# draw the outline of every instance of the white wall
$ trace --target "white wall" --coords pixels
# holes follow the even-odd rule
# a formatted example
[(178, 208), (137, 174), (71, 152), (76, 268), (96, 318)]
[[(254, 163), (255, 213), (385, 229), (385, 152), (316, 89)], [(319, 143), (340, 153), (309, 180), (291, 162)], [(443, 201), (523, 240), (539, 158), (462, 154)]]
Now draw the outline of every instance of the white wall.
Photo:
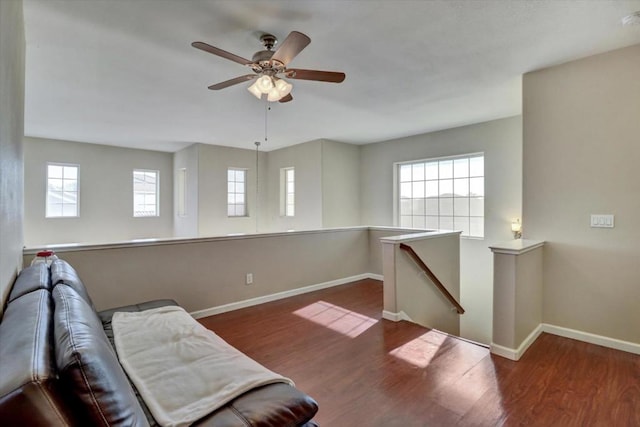
[(367, 145), (361, 147), (361, 215), (363, 224), (387, 226), (393, 226), (393, 163), (398, 162), (483, 152), (485, 157), (485, 240), (461, 239), (461, 303), (467, 312), (461, 317), (461, 335), (485, 343), (491, 343), (493, 277), (491, 251), (487, 247), (493, 243), (513, 239), (510, 229), (511, 220), (521, 216), (522, 194), (522, 120), (520, 116)]
[[(198, 150), (199, 144), (192, 144), (192, 145), (173, 154), (173, 174), (174, 190), (173, 194), (174, 206), (174, 229), (173, 236), (178, 237), (198, 237), (198, 220), (199, 216), (198, 199), (198, 176), (199, 172), (198, 167)], [(177, 205), (178, 195), (178, 173), (181, 168), (185, 168), (186, 172), (185, 216), (178, 215)]]
[(322, 225), (326, 228), (352, 226), (360, 225), (360, 146), (327, 140), (323, 140), (322, 145)]
[[(75, 242), (99, 242), (171, 236), (173, 231), (173, 180), (172, 153), (167, 153), (74, 142), (34, 138), (24, 138), (25, 178), (25, 246)], [(46, 178), (47, 162), (75, 163), (80, 165), (80, 216), (76, 218), (45, 218)], [(160, 175), (160, 217), (133, 218), (133, 190), (132, 177), (133, 169), (143, 169), (158, 170)]]
[[(544, 322), (563, 327), (632, 342), (640, 343), (640, 285), (640, 229), (635, 222), (640, 216), (640, 181), (638, 174), (640, 155), (640, 44), (630, 47), (526, 74), (523, 79), (524, 147), (524, 219), (523, 225), (525, 237), (546, 241), (544, 252)], [(615, 229), (590, 228), (590, 214), (615, 214)]]
[(22, 137), (24, 132), (24, 90), (25, 60), (25, 39), (22, 0), (0, 1), (0, 317), (9, 290), (22, 264), (23, 230), (23, 149)]

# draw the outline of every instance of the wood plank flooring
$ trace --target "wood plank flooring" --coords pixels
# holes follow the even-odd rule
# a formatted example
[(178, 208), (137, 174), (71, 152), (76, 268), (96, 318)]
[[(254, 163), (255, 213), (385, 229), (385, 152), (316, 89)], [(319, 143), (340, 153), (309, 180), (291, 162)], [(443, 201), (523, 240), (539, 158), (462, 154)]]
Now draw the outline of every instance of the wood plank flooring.
[(382, 320), (382, 284), (373, 280), (364, 280), (345, 285), (202, 319), (201, 323), (218, 334), (232, 345), (269, 368), (295, 380), (296, 386), (318, 400), (320, 409), (315, 419), (322, 427), (361, 426), (399, 427), (424, 426), (640, 426), (640, 356), (605, 348), (543, 333), (518, 363), (490, 354), (486, 348), (409, 323)]

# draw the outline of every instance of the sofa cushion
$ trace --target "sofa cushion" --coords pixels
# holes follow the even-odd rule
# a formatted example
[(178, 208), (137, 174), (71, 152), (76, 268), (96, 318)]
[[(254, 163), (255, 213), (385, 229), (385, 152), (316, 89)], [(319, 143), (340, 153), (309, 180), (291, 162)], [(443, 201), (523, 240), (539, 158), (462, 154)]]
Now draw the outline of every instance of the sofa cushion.
[(95, 308), (91, 299), (83, 283), (74, 268), (67, 262), (61, 259), (57, 259), (52, 262), (50, 269), (51, 269), (51, 282), (54, 287), (59, 284), (63, 283), (72, 288), (88, 303), (91, 308), (95, 311)]
[(0, 424), (10, 426), (67, 426), (71, 424), (72, 410), (65, 402), (57, 377), (51, 341), (53, 308), (48, 290), (39, 289), (29, 293), (11, 302), (5, 311), (0, 327)]
[(49, 290), (51, 289), (51, 282), (48, 268), (45, 263), (39, 263), (22, 270), (20, 274), (16, 279), (8, 299), (8, 303), (26, 294), (40, 289)]
[[(102, 323), (103, 328), (111, 346), (115, 349), (115, 344), (114, 339), (112, 323), (113, 314), (118, 311), (123, 312), (136, 312), (165, 306), (178, 305), (176, 301), (169, 299), (163, 299), (161, 300), (155, 300), (126, 306), (118, 307), (98, 312), (98, 315)], [(158, 426), (158, 425), (134, 384), (130, 382), (130, 384), (145, 415), (151, 426)]]
[(194, 423), (193, 426), (204, 427), (241, 427), (245, 426), (260, 427), (289, 426), (311, 426), (315, 425), (311, 419), (319, 409), (315, 400), (290, 385), (282, 383), (276, 383), (254, 389), (238, 397), (228, 404), (209, 415)]
[(61, 379), (77, 398), (83, 409), (89, 424), (107, 426), (148, 426), (148, 423), (131, 387), (103, 330), (101, 322), (92, 307), (71, 286), (55, 286), (53, 290), (54, 308), (54, 336), (56, 359)]

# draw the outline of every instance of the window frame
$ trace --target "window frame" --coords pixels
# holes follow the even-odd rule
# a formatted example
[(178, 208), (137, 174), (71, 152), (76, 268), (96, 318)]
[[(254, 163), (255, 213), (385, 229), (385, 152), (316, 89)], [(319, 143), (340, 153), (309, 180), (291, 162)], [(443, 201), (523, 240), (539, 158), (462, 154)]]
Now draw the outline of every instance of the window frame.
[[(438, 162), (439, 169), (439, 162), (465, 159), (469, 160), (478, 157), (482, 157), (483, 161), (482, 180), (483, 189), (482, 194), (482, 216), (469, 214), (457, 216), (459, 218), (482, 218), (482, 236), (478, 235), (471, 235), (471, 227), (469, 224), (469, 235), (465, 234), (461, 235), (462, 238), (467, 239), (484, 240), (486, 236), (485, 224), (486, 224), (485, 208), (486, 194), (485, 189), (486, 187), (485, 152), (475, 152), (459, 155), (437, 157), (398, 162), (394, 162), (393, 167), (393, 210), (394, 224), (402, 228), (401, 213), (401, 166), (408, 165), (434, 163)], [(440, 193), (434, 200), (438, 200), (438, 207), (439, 211), (437, 216), (439, 223), (441, 218), (440, 211)], [(426, 205), (425, 208), (425, 227), (414, 227), (417, 228), (434, 229), (426, 225)], [(462, 199), (463, 197), (456, 197), (452, 195), (451, 199)], [(468, 179), (480, 177), (480, 175), (471, 177), (469, 174)], [(439, 186), (440, 180), (443, 179), (438, 176), (437, 181)], [(455, 180), (453, 174), (451, 178), (443, 178), (448, 179)], [(425, 191), (425, 203), (428, 198)], [(469, 190), (469, 195), (465, 197), (472, 198)], [(404, 182), (415, 182), (412, 177), (411, 181)], [(451, 218), (456, 218), (452, 213)], [(445, 197), (442, 199), (447, 199), (450, 197)], [(413, 196), (410, 200), (414, 200)], [(418, 215), (410, 215), (413, 217)]]
[[(226, 209), (228, 218), (244, 218), (249, 217), (248, 204), (247, 190), (248, 178), (248, 168), (232, 167), (228, 167), (227, 170), (227, 192), (226, 190), (227, 198)], [(243, 172), (243, 179), (244, 189), (242, 193), (237, 192), (235, 186), (240, 182), (235, 179), (232, 181), (229, 180), (229, 171), (239, 172)], [(242, 203), (238, 203), (235, 200), (233, 204), (229, 200), (232, 193), (235, 199), (238, 194), (242, 194)], [(242, 214), (230, 214), (231, 206), (235, 210), (240, 205), (244, 207)], [(229, 192), (229, 186), (233, 181), (234, 185), (234, 192)]]
[[(57, 162), (46, 162), (45, 185), (45, 219), (63, 219), (80, 218), (80, 164)], [(49, 213), (49, 196), (50, 192), (49, 187), (49, 166), (58, 166), (63, 168), (63, 175), (62, 180), (64, 189), (64, 167), (72, 167), (76, 168), (76, 190), (74, 191), (76, 195), (75, 210), (75, 215), (53, 215)], [(64, 214), (64, 204), (62, 202), (63, 207), (62, 209)], [(60, 193), (64, 193), (63, 189)]]
[[(132, 171), (132, 206), (133, 218), (155, 218), (160, 217), (160, 170), (145, 169), (135, 168)], [(135, 179), (136, 172), (143, 173), (154, 173), (156, 181), (155, 184), (155, 214), (151, 215), (136, 215), (136, 203), (135, 201), (137, 193), (135, 187), (136, 177)], [(145, 202), (142, 206), (148, 206)]]
[[(295, 167), (286, 167), (280, 169), (280, 215), (284, 217), (295, 217)], [(289, 181), (289, 173), (293, 173), (293, 179)], [(293, 202), (289, 204), (289, 196), (292, 197)], [(293, 184), (291, 189), (289, 186)]]
[(187, 168), (179, 168), (177, 176), (177, 192), (176, 196), (177, 200), (177, 205), (176, 209), (178, 217), (186, 217), (187, 215)]

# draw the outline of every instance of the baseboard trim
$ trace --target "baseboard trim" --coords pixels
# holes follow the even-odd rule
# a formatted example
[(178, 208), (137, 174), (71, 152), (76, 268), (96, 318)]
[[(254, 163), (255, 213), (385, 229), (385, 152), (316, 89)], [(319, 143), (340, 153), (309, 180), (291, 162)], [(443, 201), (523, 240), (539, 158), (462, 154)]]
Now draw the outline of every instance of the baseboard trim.
[(492, 343), (490, 347), (492, 353), (515, 361), (519, 360), (529, 347), (538, 337), (543, 332), (588, 343), (635, 354), (640, 354), (640, 344), (599, 335), (577, 330), (544, 323), (541, 323), (523, 342), (517, 349), (512, 349)]
[(542, 331), (555, 335), (606, 347), (635, 354), (640, 354), (640, 344), (599, 335), (554, 325), (542, 323)]
[(490, 346), (490, 352), (499, 356), (507, 358), (511, 360), (518, 361), (522, 356), (538, 337), (543, 331), (543, 324), (539, 324), (525, 339), (520, 345), (517, 349), (513, 349), (496, 344), (492, 342)]
[(398, 312), (396, 313), (385, 310), (383, 310), (382, 314), (382, 318), (391, 321), (396, 322), (404, 320), (405, 321), (413, 322), (411, 318), (403, 311)]
[(240, 309), (278, 300), (315, 291), (324, 289), (366, 279), (382, 280), (376, 274), (366, 273), (348, 277), (294, 289), (240, 301), (195, 311), (190, 313), (193, 318), (197, 319)]
[(380, 274), (377, 274), (369, 273), (367, 278), (380, 281), (384, 281), (384, 276)]

